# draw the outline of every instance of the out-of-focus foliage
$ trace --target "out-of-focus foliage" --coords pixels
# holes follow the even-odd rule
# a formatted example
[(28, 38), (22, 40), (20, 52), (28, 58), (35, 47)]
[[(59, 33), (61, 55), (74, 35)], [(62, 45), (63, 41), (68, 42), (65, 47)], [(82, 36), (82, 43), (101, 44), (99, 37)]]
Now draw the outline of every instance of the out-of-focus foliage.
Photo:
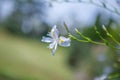
[[(90, 45), (86, 43), (87, 44), (82, 43), (84, 44), (79, 43), (79, 44), (76, 42), (75, 41), (73, 46), (74, 46), (71, 50), (71, 56), (70, 54), (69, 58), (70, 56), (69, 63), (72, 67), (74, 69), (78, 68), (78, 66), (82, 68), (80, 69), (82, 69), (86, 68), (81, 66), (83, 65), (86, 66), (90, 66), (85, 69), (88, 69), (89, 71), (89, 67), (91, 69), (90, 67), (95, 67), (95, 66), (97, 67), (93, 69), (88, 72), (88, 75), (93, 74), (94, 76), (96, 76), (94, 75), (99, 76), (94, 79), (96, 80), (105, 80), (106, 77), (106, 80), (119, 80), (120, 78), (120, 74), (118, 66), (120, 61), (118, 61), (120, 57), (119, 49), (111, 48), (107, 50), (107, 49), (106, 47), (104, 52), (104, 50), (101, 50), (105, 48), (103, 48), (99, 47), (100, 51), (99, 50), (97, 51), (97, 45), (96, 47), (92, 53), (92, 51), (89, 47)], [(116, 41), (106, 34), (106, 33), (102, 27), (103, 24), (100, 24), (100, 15), (99, 15), (96, 21), (95, 27), (96, 26), (98, 31), (102, 37), (108, 40), (108, 42), (117, 48), (119, 48), (120, 45), (116, 43)], [(108, 25), (106, 25), (106, 27), (110, 34), (119, 42), (120, 38), (119, 34), (120, 28), (119, 30), (119, 25), (116, 27), (112, 25), (117, 23), (111, 19), (110, 18)], [(96, 34), (96, 32), (94, 28), (94, 26), (89, 28), (84, 28), (82, 32), (84, 33), (82, 34), (88, 37), (89, 40), (89, 38), (96, 41), (100, 41), (101, 43), (101, 39), (100, 36)], [(93, 59), (95, 58), (93, 56), (96, 54), (98, 54), (98, 59)], [(83, 63), (87, 61), (91, 63), (91, 66), (86, 64), (89, 64), (87, 63), (85, 64)], [(97, 52), (94, 55), (90, 55), (95, 52), (94, 51)], [(83, 41), (83, 38), (82, 38), (78, 36), (76, 36), (80, 38), (77, 39), (82, 39)], [(117, 67), (117, 68), (113, 66), (116, 65)], [(89, 77), (90, 80), (90, 77), (91, 76), (85, 76), (88, 77)], [(75, 39), (78, 41), (80, 40)], [(99, 58), (100, 58), (102, 59), (99, 60)], [(85, 80), (89, 79), (87, 78), (88, 79), (83, 79)], [(117, 59), (117, 64), (116, 62)], [(92, 77), (91, 79), (92, 80)]]
[[(9, 16), (4, 20), (2, 21), (1, 26), (5, 28), (12, 33), (19, 34), (27, 34), (35, 36), (37, 35), (38, 36), (46, 31), (48, 30), (46, 29), (48, 29), (46, 24), (44, 23), (43, 23), (42, 19), (43, 21), (43, 16), (46, 16), (45, 12), (46, 6), (46, 5), (45, 1), (39, 0), (12, 0), (11, 2), (15, 3), (14, 4), (13, 11), (12, 11), (10, 16)], [(4, 1), (0, 1), (4, 3), (5, 1), (7, 4), (7, 0), (6, 1), (2, 0)]]
[(59, 48), (55, 57), (51, 56), (50, 51), (48, 50), (46, 50), (45, 44), (39, 42), (41, 41), (30, 38), (24, 38), (16, 35), (12, 35), (7, 32), (0, 30), (0, 80), (73, 80), (72, 78), (72, 74), (70, 70), (69, 70), (65, 64), (65, 58), (66, 58), (64, 54), (66, 54), (67, 51), (65, 49)]

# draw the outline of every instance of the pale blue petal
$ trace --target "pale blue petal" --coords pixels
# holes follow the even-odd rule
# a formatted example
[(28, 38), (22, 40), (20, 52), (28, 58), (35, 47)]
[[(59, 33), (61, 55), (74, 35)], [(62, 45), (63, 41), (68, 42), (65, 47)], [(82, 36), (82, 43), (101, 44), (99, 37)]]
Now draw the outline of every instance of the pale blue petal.
[(41, 41), (43, 42), (47, 42), (48, 43), (53, 42), (53, 39), (49, 37), (45, 37), (43, 36)]
[(51, 51), (52, 49), (52, 55), (56, 55), (55, 54), (57, 47), (57, 42), (55, 42), (51, 43), (48, 47)]
[(53, 50), (54, 46), (55, 46), (55, 42), (53, 42), (47, 47), (52, 50)]
[(52, 51), (52, 55), (56, 55), (55, 54), (57, 48), (57, 44), (56, 42)]
[(59, 33), (59, 32), (57, 28), (56, 29), (56, 24), (52, 29), (50, 33), (49, 32), (49, 36), (51, 36), (51, 37), (56, 39), (57, 37), (58, 39)]
[(66, 47), (70, 46), (70, 42), (71, 42), (70, 38), (66, 38), (62, 36), (60, 36), (59, 41), (59, 45), (65, 47)]
[(54, 30), (55, 34), (58, 35), (59, 35), (59, 32), (56, 25), (55, 24), (52, 30)]

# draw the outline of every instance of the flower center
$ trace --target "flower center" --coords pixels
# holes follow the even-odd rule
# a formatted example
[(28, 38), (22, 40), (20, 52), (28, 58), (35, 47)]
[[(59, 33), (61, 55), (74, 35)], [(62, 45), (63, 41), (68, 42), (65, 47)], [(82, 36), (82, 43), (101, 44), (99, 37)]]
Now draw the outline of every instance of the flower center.
[(60, 42), (63, 43), (65, 41), (62, 39), (60, 39)]

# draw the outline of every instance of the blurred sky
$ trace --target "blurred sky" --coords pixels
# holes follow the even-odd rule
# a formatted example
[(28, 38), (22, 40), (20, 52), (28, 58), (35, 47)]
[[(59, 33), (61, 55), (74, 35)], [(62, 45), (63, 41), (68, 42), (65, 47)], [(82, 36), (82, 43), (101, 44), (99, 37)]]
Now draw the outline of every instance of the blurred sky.
[[(101, 14), (103, 19), (102, 20), (102, 23), (105, 24), (107, 24), (107, 22), (108, 19), (113, 18), (111, 19), (117, 20), (119, 19), (120, 21), (120, 16), (110, 12), (109, 11), (102, 8), (93, 4), (94, 3), (101, 6), (102, 6), (102, 2), (103, 0), (92, 0), (94, 2), (92, 3), (90, 3), (90, 0), (81, 0), (84, 2), (79, 3), (81, 2), (77, 2), (77, 0), (70, 0), (70, 2), (62, 2), (62, 0), (60, 0), (58, 1), (50, 3), (52, 4), (52, 7), (49, 9), (48, 14), (49, 18), (48, 16), (48, 23), (51, 23), (49, 24), (54, 25), (56, 23), (63, 23), (65, 21), (68, 25), (69, 26), (73, 26), (71, 27), (75, 26), (74, 27), (79, 25), (80, 26), (82, 27), (83, 25), (83, 27), (86, 26), (94, 25), (96, 18), (96, 17), (98, 14), (99, 13)], [(104, 0), (105, 1), (105, 5), (106, 3), (109, 9), (114, 11), (114, 7), (118, 9), (118, 11), (120, 11), (120, 7), (117, 4), (115, 0), (110, 0), (112, 1), (106, 0), (106, 1)], [(103, 20), (107, 20), (106, 21), (103, 21)], [(106, 23), (103, 23), (105, 22), (106, 22)]]
[[(66, 2), (63, 0), (37, 0), (35, 1), (40, 1), (45, 3), (47, 8), (46, 10), (45, 8), (45, 14), (48, 14), (42, 18), (44, 22), (48, 24), (50, 26), (52, 26), (56, 24), (61, 25), (63, 25), (63, 22), (66, 22), (69, 27), (71, 27), (71, 29), (77, 26), (82, 27), (89, 26), (93, 26), (95, 23), (97, 15), (100, 14), (102, 15), (101, 19), (101, 23), (104, 24), (106, 24), (110, 21), (107, 21), (111, 18), (117, 22), (120, 23), (120, 15), (118, 15), (114, 13), (113, 13), (115, 10), (114, 8), (116, 8), (120, 14), (120, 6), (116, 2), (120, 0), (109, 0), (111, 1), (107, 0), (67, 0), (67, 2)], [(0, 0), (0, 19), (1, 21), (5, 19), (13, 12), (15, 7), (14, 0)], [(103, 1), (107, 6), (109, 9), (113, 11), (113, 12), (111, 12), (105, 9), (104, 9), (101, 7), (94, 5), (95, 4), (102, 6), (103, 6), (102, 3)], [(92, 3), (89, 2), (92, 1)], [(83, 2), (78, 2), (81, 1)], [(40, 19), (35, 19), (38, 20)], [(37, 20), (36, 23), (37, 25)], [(39, 24), (39, 21), (38, 22)]]

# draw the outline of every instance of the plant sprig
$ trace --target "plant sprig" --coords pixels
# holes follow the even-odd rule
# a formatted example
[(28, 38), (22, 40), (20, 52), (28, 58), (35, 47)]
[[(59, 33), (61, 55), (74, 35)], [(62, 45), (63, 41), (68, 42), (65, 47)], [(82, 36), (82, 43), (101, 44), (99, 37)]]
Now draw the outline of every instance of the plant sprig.
[[(107, 39), (103, 38), (101, 34), (98, 30), (96, 26), (94, 26), (94, 29), (96, 33), (100, 38), (103, 42), (98, 42), (91, 39), (91, 38), (84, 35), (76, 28), (75, 27), (75, 32), (82, 38), (84, 39), (80, 39), (70, 33), (70, 32), (67, 25), (64, 23), (65, 29), (67, 30), (68, 34), (69, 37), (74, 40), (81, 42), (87, 43), (91, 43), (99, 45), (105, 45), (111, 48), (116, 49), (120, 49), (120, 48), (118, 48), (109, 42)], [(104, 30), (106, 35), (113, 40), (116, 44), (120, 46), (120, 42), (115, 39), (112, 35), (112, 34), (109, 33), (105, 26), (103, 26), (103, 30)]]
[(109, 33), (109, 32), (104, 25), (102, 27), (108, 37), (110, 37), (114, 42), (120, 46), (120, 42), (115, 39), (112, 34)]
[(81, 37), (85, 39), (86, 41), (87, 42), (95, 44), (106, 45), (103, 43), (94, 41), (90, 38), (84, 35), (79, 31), (77, 30), (79, 29), (75, 28), (76, 33)]

